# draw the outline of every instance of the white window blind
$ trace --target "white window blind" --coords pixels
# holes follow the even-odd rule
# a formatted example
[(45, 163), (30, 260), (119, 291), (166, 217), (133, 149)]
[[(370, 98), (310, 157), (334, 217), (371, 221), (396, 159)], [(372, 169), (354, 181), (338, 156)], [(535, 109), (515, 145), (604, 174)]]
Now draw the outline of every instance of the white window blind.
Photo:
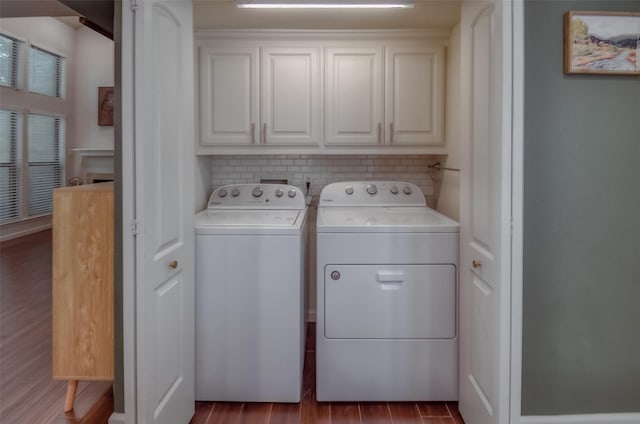
[(5, 223), (17, 219), (20, 211), (19, 204), (19, 197), (17, 157), (19, 122), (19, 117), (18, 113), (12, 111), (0, 109), (0, 223)]
[(63, 82), (64, 84), (63, 66), (64, 58), (60, 56), (46, 51), (32, 45), (29, 52), (29, 73), (28, 77), (29, 85), (29, 91), (53, 97), (63, 97)]
[(18, 86), (18, 71), (20, 46), (21, 42), (15, 39), (0, 33), (0, 85), (15, 88)]
[(53, 204), (53, 189), (57, 188), (62, 186), (63, 166), (61, 152), (63, 148), (62, 143), (64, 131), (62, 118), (35, 114), (28, 114), (28, 187), (29, 199), (28, 210), (30, 216), (51, 213)]

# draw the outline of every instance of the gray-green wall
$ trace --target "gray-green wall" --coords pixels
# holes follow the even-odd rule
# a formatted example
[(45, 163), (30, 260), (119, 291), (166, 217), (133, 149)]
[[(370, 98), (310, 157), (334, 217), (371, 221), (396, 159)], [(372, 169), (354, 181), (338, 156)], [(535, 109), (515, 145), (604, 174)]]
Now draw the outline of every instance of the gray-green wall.
[(563, 75), (563, 13), (568, 10), (640, 11), (640, 1), (565, 1), (527, 0), (525, 4), (525, 31), (524, 276), (523, 380), (522, 415), (542, 415), (629, 412), (640, 412), (640, 77)]

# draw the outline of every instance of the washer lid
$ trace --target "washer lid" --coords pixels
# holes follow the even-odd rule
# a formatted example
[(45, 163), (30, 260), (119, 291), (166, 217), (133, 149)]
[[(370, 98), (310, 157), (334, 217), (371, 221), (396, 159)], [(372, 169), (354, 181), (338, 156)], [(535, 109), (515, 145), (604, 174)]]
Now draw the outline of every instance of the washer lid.
[(196, 215), (196, 234), (281, 234), (300, 231), (301, 227), (306, 215), (306, 210), (250, 210), (242, 209), (238, 210), (224, 209), (217, 209), (213, 210), (204, 210)]
[(329, 233), (338, 232), (459, 232), (459, 223), (427, 207), (318, 207), (317, 229), (319, 233), (325, 232)]

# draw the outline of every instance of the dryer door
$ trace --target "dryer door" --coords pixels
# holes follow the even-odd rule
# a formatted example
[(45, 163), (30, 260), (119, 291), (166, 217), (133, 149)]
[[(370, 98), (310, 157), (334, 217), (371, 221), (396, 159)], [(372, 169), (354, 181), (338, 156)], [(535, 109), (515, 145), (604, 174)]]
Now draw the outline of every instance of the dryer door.
[(325, 292), (325, 337), (332, 339), (450, 339), (456, 337), (456, 270), (453, 264), (445, 265), (326, 265), (325, 270), (324, 288)]

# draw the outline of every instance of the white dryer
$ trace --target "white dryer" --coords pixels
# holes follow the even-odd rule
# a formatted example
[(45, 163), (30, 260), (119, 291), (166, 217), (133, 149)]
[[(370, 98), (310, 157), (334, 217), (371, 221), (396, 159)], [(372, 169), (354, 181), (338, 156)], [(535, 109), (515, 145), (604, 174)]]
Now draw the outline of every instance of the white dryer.
[(343, 182), (326, 185), (320, 196), (317, 221), (317, 309), (316, 372), (318, 401), (441, 401), (458, 399), (458, 256), (459, 227), (458, 223), (427, 207), (422, 191), (414, 184), (399, 182)]
[(304, 276), (307, 212), (304, 196), (295, 186), (271, 184), (238, 184), (218, 188), (211, 194), (207, 209), (196, 215), (196, 359), (196, 400), (254, 402), (300, 402), (304, 353)]

